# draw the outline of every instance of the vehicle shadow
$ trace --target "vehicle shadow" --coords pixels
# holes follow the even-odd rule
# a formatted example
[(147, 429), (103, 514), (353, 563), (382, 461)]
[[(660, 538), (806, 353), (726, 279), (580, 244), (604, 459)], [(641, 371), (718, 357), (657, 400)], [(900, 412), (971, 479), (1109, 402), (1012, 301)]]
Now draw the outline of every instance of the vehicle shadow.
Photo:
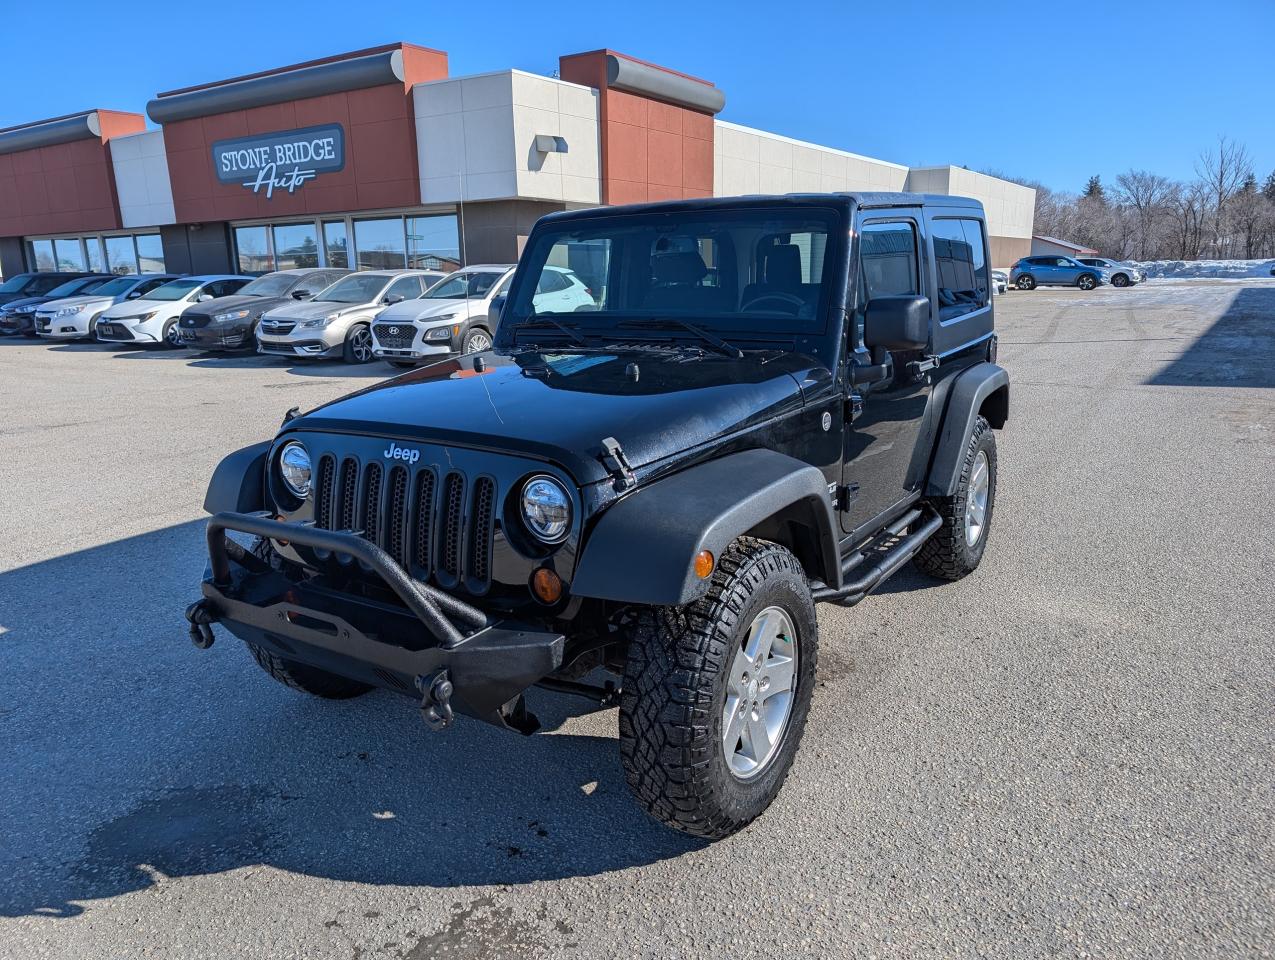
[(1264, 388), (1275, 386), (1275, 287), (1242, 287), (1228, 306), (1224, 314), (1177, 358), (1144, 382), (1148, 385), (1171, 386), (1255, 387)]
[(0, 771), (0, 807), (6, 814), (0, 841), (0, 916), (72, 916), (85, 910), (85, 902), (149, 888), (165, 877), (199, 876), (258, 864), (333, 880), (443, 888), (464, 884), (510, 884), (602, 873), (679, 856), (702, 845), (656, 824), (631, 800), (622, 776), (611, 713), (578, 718), (586, 702), (534, 690), (529, 699), (550, 734), (526, 738), (463, 717), (441, 734), (428, 731), (410, 699), (379, 691), (350, 701), (324, 701), (284, 688), (258, 668), (243, 645), (220, 627), (213, 648), (200, 652), (186, 638), (182, 610), (197, 594), (204, 523), (194, 521), (0, 573), (0, 645), (6, 661), (0, 676), (0, 735), (7, 747)]

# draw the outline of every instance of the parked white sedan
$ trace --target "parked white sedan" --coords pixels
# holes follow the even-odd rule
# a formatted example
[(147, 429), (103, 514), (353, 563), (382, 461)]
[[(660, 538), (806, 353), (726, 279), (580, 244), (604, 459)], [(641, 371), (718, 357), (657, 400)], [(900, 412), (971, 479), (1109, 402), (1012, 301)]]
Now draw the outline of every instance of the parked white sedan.
[(181, 314), (192, 305), (231, 295), (254, 278), (241, 275), (206, 275), (178, 278), (149, 291), (143, 298), (124, 302), (109, 308), (100, 315), (96, 327), (97, 339), (102, 342), (162, 344), (173, 349), (182, 346), (177, 322)]

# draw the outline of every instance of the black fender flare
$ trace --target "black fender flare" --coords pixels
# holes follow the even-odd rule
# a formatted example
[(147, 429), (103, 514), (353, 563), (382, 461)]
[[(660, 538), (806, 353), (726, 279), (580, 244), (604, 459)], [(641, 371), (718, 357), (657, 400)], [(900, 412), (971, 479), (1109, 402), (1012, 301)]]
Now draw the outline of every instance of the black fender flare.
[(1001, 429), (1008, 418), (1009, 400), (1009, 375), (1005, 369), (991, 362), (980, 362), (957, 375), (947, 394), (946, 406), (924, 491), (926, 496), (943, 497), (955, 495), (959, 483), (962, 459), (977, 418), (989, 399), (993, 401), (989, 406), (987, 416), (993, 427)]
[(266, 462), (272, 441), (264, 441), (238, 450), (224, 457), (215, 469), (204, 499), (204, 510), (211, 515), (224, 512), (251, 513), (264, 509), (264, 487)]
[(694, 466), (636, 490), (612, 505), (598, 518), (586, 540), (571, 587), (571, 595), (646, 605), (684, 605), (706, 594), (709, 581), (695, 576), (693, 559), (705, 549), (719, 560), (730, 543), (745, 533), (766, 536), (773, 528), (799, 530), (798, 556), (805, 554), (808, 575), (830, 584), (841, 583), (837, 533), (827, 481), (821, 469), (770, 449), (755, 449), (732, 454)]

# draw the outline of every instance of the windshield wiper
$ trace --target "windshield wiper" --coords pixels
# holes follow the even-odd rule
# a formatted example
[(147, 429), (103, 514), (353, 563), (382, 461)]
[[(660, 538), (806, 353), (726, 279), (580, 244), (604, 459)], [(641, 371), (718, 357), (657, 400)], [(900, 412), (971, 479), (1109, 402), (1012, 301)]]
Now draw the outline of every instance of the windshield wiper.
[(622, 327), (637, 327), (676, 326), (691, 333), (723, 354), (734, 359), (744, 359), (744, 353), (741, 349), (712, 333), (688, 321), (675, 317), (652, 317), (638, 319), (622, 320), (616, 325)]
[(531, 329), (539, 327), (553, 327), (566, 334), (577, 346), (588, 346), (585, 338), (578, 325), (565, 323), (549, 315), (536, 314), (516, 326), (515, 333), (524, 329)]

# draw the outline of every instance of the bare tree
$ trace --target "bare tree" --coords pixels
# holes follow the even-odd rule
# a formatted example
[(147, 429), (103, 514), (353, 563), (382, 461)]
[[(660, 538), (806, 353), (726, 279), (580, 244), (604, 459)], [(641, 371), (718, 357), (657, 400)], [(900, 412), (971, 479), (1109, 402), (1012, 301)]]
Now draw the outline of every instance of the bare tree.
[(1167, 213), (1172, 193), (1172, 183), (1168, 178), (1147, 171), (1131, 170), (1116, 177), (1118, 202), (1133, 207), (1138, 225), (1138, 255), (1141, 260), (1148, 260), (1156, 242), (1155, 231), (1157, 221)]
[(1214, 255), (1222, 256), (1222, 239), (1227, 206), (1253, 171), (1245, 146), (1221, 136), (1216, 150), (1209, 150), (1201, 154), (1196, 164), (1196, 172), (1206, 189), (1211, 203), (1212, 241)]
[(1176, 238), (1177, 255), (1179, 259), (1188, 260), (1198, 259), (1203, 245), (1204, 224), (1209, 196), (1207, 187), (1199, 182), (1189, 184), (1174, 184), (1171, 201), (1176, 217)]

